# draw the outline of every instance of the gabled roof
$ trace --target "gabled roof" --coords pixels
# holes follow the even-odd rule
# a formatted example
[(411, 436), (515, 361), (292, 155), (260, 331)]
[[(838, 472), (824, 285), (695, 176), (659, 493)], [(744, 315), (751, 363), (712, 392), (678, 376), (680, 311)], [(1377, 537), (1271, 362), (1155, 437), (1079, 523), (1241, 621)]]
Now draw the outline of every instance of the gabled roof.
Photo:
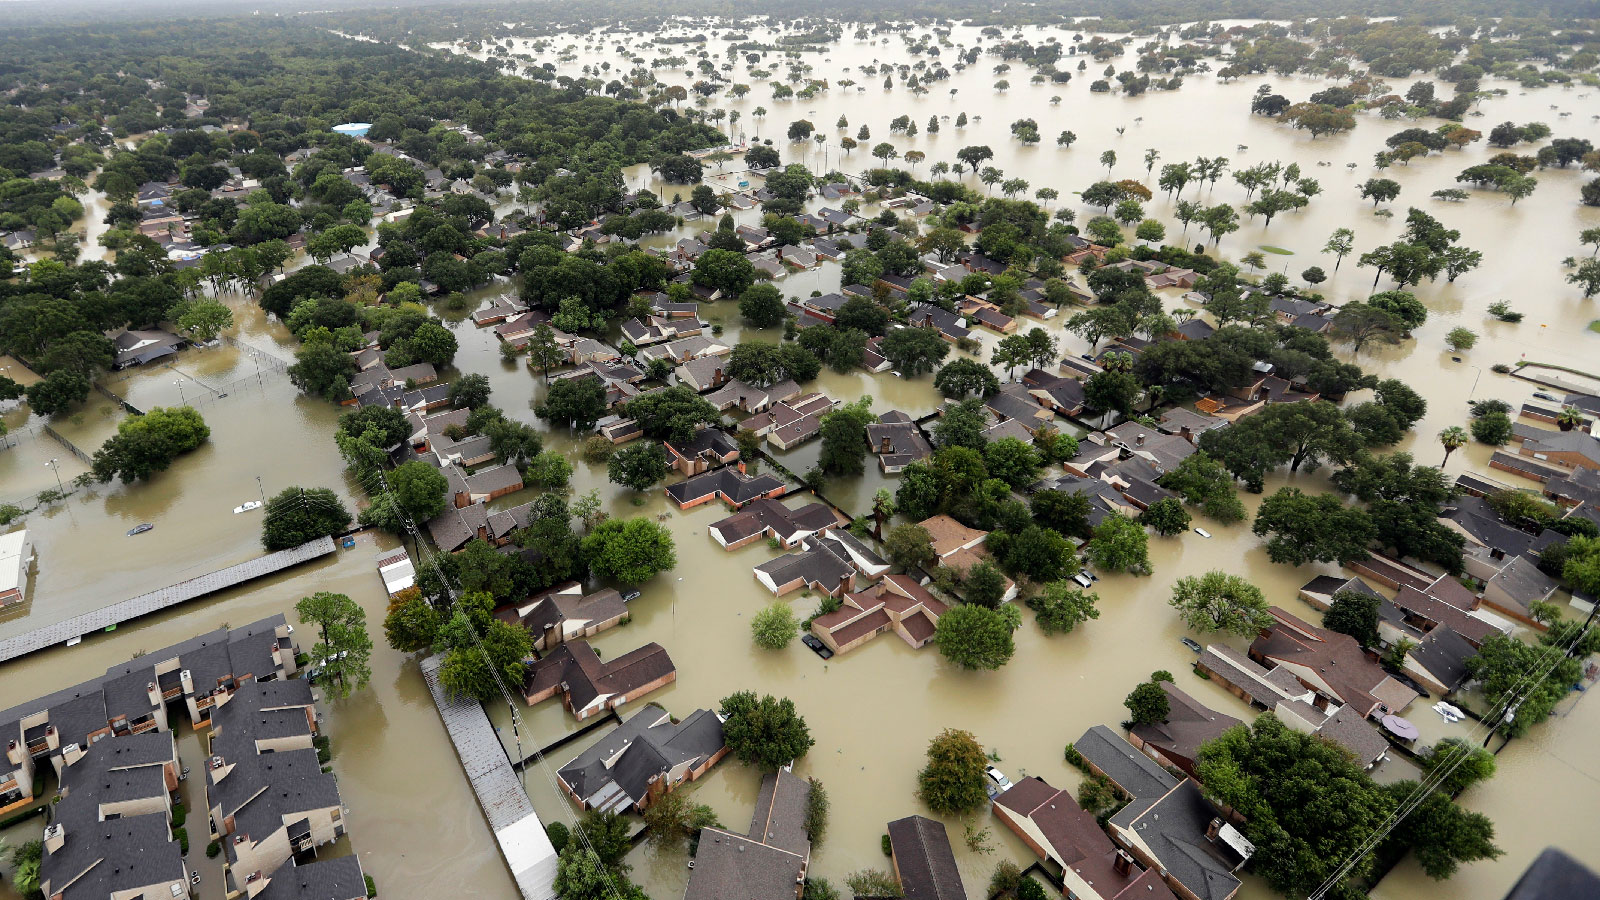
[(944, 824), (918, 815), (914, 815), (888, 823), (887, 829), (896, 868), (906, 900), (966, 900), (966, 894)]
[(1179, 781), (1157, 763), (1135, 748), (1105, 725), (1094, 725), (1072, 744), (1074, 749), (1099, 770), (1121, 790), (1136, 799), (1158, 797), (1170, 791)]
[(1231, 871), (1242, 862), (1242, 856), (1223, 840), (1211, 841), (1206, 838), (1206, 830), (1219, 813), (1203, 796), (1195, 781), (1184, 779), (1162, 796), (1132, 802), (1110, 820), (1112, 824), (1134, 835), (1146, 845), (1171, 877), (1200, 900), (1226, 900), (1239, 890), (1240, 881)]
[(1159, 683), (1168, 698), (1169, 712), (1165, 721), (1151, 724), (1136, 724), (1130, 731), (1145, 742), (1169, 754), (1188, 759), (1197, 759), (1200, 747), (1205, 743), (1216, 738), (1233, 726), (1241, 724), (1240, 720), (1212, 710), (1182, 691), (1169, 681)]

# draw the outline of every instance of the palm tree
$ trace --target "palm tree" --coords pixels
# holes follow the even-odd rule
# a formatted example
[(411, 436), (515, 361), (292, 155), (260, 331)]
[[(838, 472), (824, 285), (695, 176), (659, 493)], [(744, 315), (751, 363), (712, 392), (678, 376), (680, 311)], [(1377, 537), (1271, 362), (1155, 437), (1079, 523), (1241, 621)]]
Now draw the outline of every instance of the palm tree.
[(1569, 431), (1583, 424), (1584, 416), (1581, 410), (1574, 406), (1566, 405), (1556, 417), (1556, 423), (1562, 431)]
[(1451, 426), (1442, 430), (1439, 434), (1439, 439), (1445, 450), (1444, 458), (1441, 464), (1441, 469), (1447, 464), (1449, 456), (1457, 449), (1465, 445), (1468, 441), (1468, 435), (1465, 429), (1458, 426)]

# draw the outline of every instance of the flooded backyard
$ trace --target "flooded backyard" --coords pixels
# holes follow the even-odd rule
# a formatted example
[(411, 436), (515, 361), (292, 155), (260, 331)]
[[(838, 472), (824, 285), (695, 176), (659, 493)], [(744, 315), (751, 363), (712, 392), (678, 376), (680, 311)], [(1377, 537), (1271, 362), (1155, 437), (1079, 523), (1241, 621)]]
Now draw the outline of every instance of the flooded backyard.
[[(784, 161), (856, 173), (874, 163), (864, 147), (841, 159), (837, 137), (868, 125), (877, 140), (948, 162), (966, 144), (988, 144), (1006, 175), (1058, 190), (1083, 223), (1093, 213), (1071, 194), (1106, 175), (1099, 152), (1115, 149), (1114, 178), (1144, 178), (1143, 151), (1157, 149), (1163, 163), (1221, 154), (1237, 168), (1264, 161), (1296, 162), (1324, 188), (1306, 209), (1228, 235), (1219, 252), (1233, 260), (1265, 244), (1290, 252), (1266, 257), (1294, 280), (1312, 264), (1331, 272), (1321, 291), (1336, 304), (1367, 296), (1372, 273), (1319, 253), (1334, 228), (1354, 229), (1358, 254), (1399, 237), (1407, 203), (1429, 211), (1485, 255), (1482, 267), (1453, 282), (1417, 288), (1431, 315), (1412, 342), (1343, 358), (1410, 384), (1429, 399), (1428, 414), (1398, 448), (1436, 463), (1440, 428), (1464, 424), (1470, 397), (1525, 401), (1535, 386), (1488, 371), (1491, 364), (1526, 360), (1600, 370), (1600, 335), (1586, 329), (1600, 312), (1563, 278), (1562, 257), (1581, 254), (1577, 231), (1600, 225), (1600, 210), (1577, 205), (1580, 171), (1544, 169), (1537, 192), (1513, 206), (1503, 195), (1479, 191), (1460, 205), (1427, 198), (1492, 151), (1481, 143), (1384, 171), (1403, 186), (1394, 219), (1379, 218), (1356, 193), (1385, 137), (1411, 124), (1362, 115), (1353, 133), (1317, 139), (1248, 113), (1250, 97), (1263, 82), (1296, 101), (1322, 87), (1319, 78), (1187, 78), (1181, 90), (1130, 98), (1087, 91), (1098, 64), (1066, 85), (1031, 85), (1019, 64), (1010, 91), (994, 91), (991, 56), (916, 95), (855, 71), (872, 63), (912, 61), (896, 37), (877, 44), (847, 38), (824, 54), (805, 54), (815, 77), (860, 80), (866, 91), (837, 86), (810, 101), (774, 101), (762, 82), (745, 99), (713, 98), (711, 106), (743, 111), (737, 130), (773, 137)], [(750, 570), (776, 555), (761, 542), (729, 553), (708, 537), (707, 526), (728, 514), (718, 503), (681, 513), (658, 491), (635, 497), (573, 454), (578, 435), (552, 431), (532, 414), (546, 387), (526, 366), (502, 362), (493, 332), (445, 313), (460, 343), (454, 372), (488, 374), (496, 406), (546, 432), (546, 445), (574, 457), (573, 494), (597, 489), (612, 516), (664, 516), (676, 539), (678, 567), (643, 585), (630, 622), (593, 640), (606, 659), (658, 641), (677, 664), (677, 682), (631, 706), (658, 702), (680, 718), (741, 688), (793, 698), (817, 743), (796, 769), (826, 784), (834, 810), (811, 871), (835, 881), (863, 867), (888, 868), (879, 843), (888, 821), (925, 810), (913, 794), (927, 741), (947, 726), (973, 731), (1012, 779), (1031, 774), (1068, 789), (1080, 778), (1061, 752), (1089, 726), (1123, 721), (1125, 694), (1157, 668), (1173, 671), (1181, 688), (1221, 713), (1248, 718), (1244, 703), (1196, 674), (1181, 622), (1166, 603), (1176, 579), (1218, 568), (1247, 577), (1273, 602), (1316, 622), (1296, 589), (1330, 567), (1272, 565), (1247, 523), (1150, 541), (1153, 576), (1105, 575), (1096, 587), (1101, 615), (1067, 636), (1045, 637), (1025, 611), (1013, 662), (996, 673), (969, 673), (887, 635), (826, 663), (797, 642), (784, 651), (761, 651), (750, 640), (749, 617), (772, 599)], [(363, 501), (331, 438), (341, 409), (297, 392), (280, 369), (295, 353), (295, 341), (244, 297), (228, 296), (239, 323), (221, 347), (184, 350), (172, 364), (114, 374), (101, 384), (138, 408), (193, 402), (211, 427), (211, 441), (145, 484), (91, 486), (23, 519), (39, 558), (28, 603), (0, 617), (3, 638), (260, 554), (260, 512), (234, 515), (233, 506), (292, 485), (333, 487), (353, 510)], [(386, 649), (379, 625), (387, 605), (373, 555), (394, 539), (368, 532), (330, 559), (0, 667), (0, 708), (81, 680), (108, 665), (228, 622), (237, 625), (283, 611), (314, 590), (346, 593), (362, 604), (377, 644), (370, 688), (327, 706), (335, 767), (352, 824), (333, 852), (357, 852), (385, 898), (420, 900), (451, 894), (509, 899), (516, 895), (412, 658)], [(1555, 845), (1600, 866), (1591, 835), (1600, 809), (1600, 704), (1580, 694), (1499, 756), (1499, 774), (1463, 795), (1463, 803), (1495, 820), (1502, 859), (1465, 866), (1449, 883), (1432, 882), (1408, 859), (1373, 892), (1380, 900), (1498, 899), (1543, 846)], [(23, 411), (8, 414), (11, 449), (0, 451), (0, 501), (22, 504), (87, 470), (62, 441), (92, 454), (125, 414), (112, 399), (97, 393), (79, 413), (51, 422), (59, 440)], [(1514, 82), (1485, 82), (1511, 93), (1482, 101), (1474, 129), (1506, 120), (1550, 122), (1556, 135), (1600, 139), (1600, 102), (1554, 88), (1521, 95)], [(946, 822), (969, 895), (980, 896), (998, 859), (1029, 863), (1033, 854), (989, 813)], [(930, 379), (824, 371), (811, 389), (922, 417), (940, 402)], [(748, 822), (760, 775), (730, 757), (688, 790), (736, 830)], [(688, 856), (640, 847), (630, 857), (634, 878), (657, 900), (682, 896)], [(604, 732), (562, 749), (525, 777), (544, 822), (574, 820), (552, 773)], [(870, 463), (866, 477), (827, 483), (822, 494), (851, 514), (865, 513), (876, 488), (896, 486)], [(579, 726), (554, 700), (523, 712), (526, 745), (544, 744)], [(701, 306), (726, 343), (779, 339), (779, 331), (745, 329), (732, 300)], [(556, 70), (578, 78), (585, 64), (629, 65), (610, 49), (620, 41), (638, 49), (647, 37), (609, 35)], [(839, 265), (827, 263), (776, 282), (790, 297), (839, 289)], [(1409, 710), (1425, 741), (1482, 732), (1441, 722), (1422, 702)], [(1473, 443), (1451, 457), (1449, 472), (1486, 472), (1490, 448)], [(1454, 362), (1443, 336), (1458, 325), (1480, 333), (1479, 345)], [(1026, 148), (1008, 137), (1011, 120), (1034, 117), (1047, 142)], [(688, 195), (640, 166), (626, 172), (630, 188)], [(1207, 203), (1244, 201), (1244, 191), (1228, 177), (1199, 191)], [(939, 116), (939, 134), (890, 135), (889, 120), (904, 113), (920, 126)], [(792, 472), (810, 469), (821, 447), (815, 442), (776, 456)], [(203, 871), (202, 897), (220, 898), (220, 867), (208, 868), (198, 844), (189, 861)], [(783, 141), (788, 121), (811, 119), (828, 143)], [(1268, 478), (1268, 494), (1285, 484), (1327, 490), (1325, 473)], [(1492, 321), (1486, 307), (1498, 299), (1527, 314), (1521, 325)], [(1392, 753), (1376, 775), (1384, 780), (1411, 777), (1412, 764)], [(1074, 355), (1088, 348), (1060, 326), (1071, 310), (1044, 325)], [(1145, 209), (1176, 232), (1172, 201), (1160, 192)], [(508, 709), (497, 702), (488, 709), (514, 756)], [(645, 242), (660, 247), (715, 223), (703, 220)], [(1245, 900), (1275, 897), (1258, 878), (1245, 877)], [(199, 760), (198, 740), (187, 730), (178, 736), (185, 761)], [(812, 615), (816, 596), (789, 595), (797, 616)], [(989, 831), (986, 851), (967, 848), (967, 828)], [(37, 835), (37, 819), (9, 834), (14, 844)], [(957, 26), (950, 40), (971, 46), (978, 29)], [(474, 306), (515, 286), (501, 285), (471, 294)], [(1051, 143), (1063, 128), (1079, 136), (1070, 150)], [(683, 70), (660, 68), (658, 78), (687, 85)], [(531, 489), (497, 501), (497, 507), (533, 500)], [(1072, 32), (1027, 30), (1033, 42)], [(134, 538), (125, 532), (143, 521), (157, 528)], [(734, 160), (719, 183), (735, 186)], [(1241, 494), (1251, 513), (1262, 496)], [(17, 896), (0, 880), (0, 900)], [(759, 223), (754, 209), (734, 218)]]

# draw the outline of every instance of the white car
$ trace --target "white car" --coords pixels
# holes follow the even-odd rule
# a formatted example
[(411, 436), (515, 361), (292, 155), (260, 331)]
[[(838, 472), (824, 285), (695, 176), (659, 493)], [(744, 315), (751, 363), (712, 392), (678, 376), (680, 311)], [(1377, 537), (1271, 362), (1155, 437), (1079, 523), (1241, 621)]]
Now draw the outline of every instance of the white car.
[(988, 765), (985, 770), (985, 774), (988, 780), (1001, 792), (1008, 790), (1012, 787), (1012, 782), (1008, 779), (1006, 775), (993, 765)]

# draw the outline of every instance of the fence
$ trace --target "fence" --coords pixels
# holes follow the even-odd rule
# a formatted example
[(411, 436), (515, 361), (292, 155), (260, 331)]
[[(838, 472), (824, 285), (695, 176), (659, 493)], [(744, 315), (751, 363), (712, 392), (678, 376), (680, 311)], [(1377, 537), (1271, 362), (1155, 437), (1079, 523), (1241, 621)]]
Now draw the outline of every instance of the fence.
[(91, 384), (95, 391), (115, 402), (127, 412), (136, 415), (142, 415), (143, 411), (133, 405), (123, 397), (113, 392), (104, 386), (100, 382), (96, 381)]
[(291, 363), (263, 350), (242, 342), (230, 336), (225, 335), (221, 337), (224, 342), (245, 352), (253, 358), (260, 364), (277, 372), (286, 372)]
[(86, 464), (92, 465), (93, 457), (76, 446), (49, 425), (44, 423), (41, 430), (63, 446), (77, 458)]

